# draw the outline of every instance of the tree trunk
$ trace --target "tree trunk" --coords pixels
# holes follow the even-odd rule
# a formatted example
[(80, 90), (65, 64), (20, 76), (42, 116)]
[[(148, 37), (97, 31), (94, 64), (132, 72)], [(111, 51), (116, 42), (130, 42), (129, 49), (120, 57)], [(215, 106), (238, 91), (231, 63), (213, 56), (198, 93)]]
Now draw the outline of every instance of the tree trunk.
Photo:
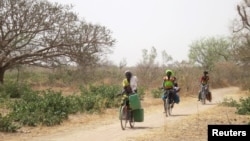
[(3, 84), (4, 84), (4, 74), (6, 70), (2, 68), (0, 68), (0, 85)]

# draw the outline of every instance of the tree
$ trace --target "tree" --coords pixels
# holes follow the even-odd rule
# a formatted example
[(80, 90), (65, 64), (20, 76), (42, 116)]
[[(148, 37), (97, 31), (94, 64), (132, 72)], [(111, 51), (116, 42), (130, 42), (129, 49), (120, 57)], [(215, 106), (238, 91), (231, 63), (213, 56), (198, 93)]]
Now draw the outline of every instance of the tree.
[(155, 47), (151, 47), (151, 51), (149, 54), (147, 49), (143, 49), (142, 52), (142, 56), (143, 60), (142, 58), (142, 63), (145, 64), (151, 65), (155, 63), (155, 60), (157, 56), (157, 51)]
[(169, 62), (173, 60), (172, 56), (171, 56), (168, 54), (167, 53), (165, 50), (163, 51), (162, 52), (162, 62), (163, 60), (162, 64), (164, 68), (167, 64)]
[(237, 5), (237, 9), (239, 17), (237, 17), (238, 21), (237, 19), (235, 23), (233, 26), (233, 44), (234, 42), (233, 50), (233, 54), (234, 58), (237, 63), (237, 64), (241, 71), (238, 76), (240, 79), (241, 77), (240, 84), (243, 89), (249, 89), (250, 75), (249, 71), (245, 71), (245, 70), (249, 70), (250, 66), (250, 19), (249, 15), (250, 15), (249, 11), (250, 7), (250, 1), (248, 0), (243, 0), (242, 3), (241, 3)]
[(150, 53), (147, 49), (143, 49), (142, 52), (142, 58), (141, 62), (137, 64), (136, 68), (137, 70), (137, 74), (141, 81), (142, 82), (143, 82), (142, 86), (148, 86), (152, 83), (155, 78), (157, 78), (159, 74), (158, 71), (158, 65), (155, 61), (155, 60), (157, 56), (157, 51), (155, 47), (151, 47)]
[(112, 48), (114, 43), (115, 43), (115, 39), (114, 41), (111, 36), (111, 31), (109, 30), (105, 27), (99, 25), (87, 24), (85, 22), (81, 22), (79, 26), (77, 26), (73, 31), (74, 35), (73, 33), (70, 37), (67, 37), (69, 43), (72, 43), (68, 46), (66, 50), (64, 50), (70, 59), (70, 62), (74, 62), (76, 63), (82, 68), (94, 66), (99, 62), (104, 62), (100, 59), (104, 59), (106, 54), (108, 54), (112, 52)]
[(233, 40), (234, 45), (232, 51), (233, 56), (235, 60), (238, 63), (236, 64), (241, 64), (241, 66), (250, 67), (250, 34), (248, 33), (243, 34), (241, 33), (234, 33), (233, 37), (232, 41)]
[(250, 20), (248, 16), (249, 16), (249, 14), (247, 10), (245, 9), (248, 9), (250, 6), (250, 1), (248, 0), (243, 0), (242, 3), (237, 5), (237, 11), (240, 17), (241, 21), (241, 25), (237, 27), (238, 28), (233, 31), (235, 32), (240, 31), (244, 29), (246, 29), (250, 30), (250, 23), (249, 19)]
[(120, 61), (119, 65), (119, 69), (121, 69), (127, 66), (127, 62), (125, 58), (124, 58)]
[(115, 41), (111, 36), (111, 32), (105, 27), (98, 25), (89, 24), (84, 21), (79, 19), (77, 15), (70, 11), (73, 7), (69, 5), (61, 5), (57, 3), (50, 3), (45, 0), (2, 0), (0, 3), (0, 74), (0, 83), (4, 83), (4, 74), (7, 70), (15, 67), (18, 65), (34, 65), (44, 67), (55, 67), (61, 65), (65, 65), (74, 63), (78, 65), (85, 66), (91, 65), (97, 63), (100, 58), (109, 51), (115, 42)]
[(250, 66), (250, 22), (249, 15), (250, 15), (249, 11), (250, 5), (250, 1), (248, 0), (244, 0), (243, 3), (237, 5), (237, 9), (239, 17), (240, 18), (236, 23), (233, 28), (233, 41), (234, 45), (233, 52), (235, 60), (244, 66)]
[(205, 69), (210, 70), (213, 68), (215, 63), (219, 61), (225, 61), (230, 60), (230, 49), (231, 45), (229, 41), (223, 37), (221, 38), (209, 37), (211, 38), (203, 38), (192, 43), (191, 42), (189, 53), (189, 60), (194, 63), (196, 63), (200, 65)]

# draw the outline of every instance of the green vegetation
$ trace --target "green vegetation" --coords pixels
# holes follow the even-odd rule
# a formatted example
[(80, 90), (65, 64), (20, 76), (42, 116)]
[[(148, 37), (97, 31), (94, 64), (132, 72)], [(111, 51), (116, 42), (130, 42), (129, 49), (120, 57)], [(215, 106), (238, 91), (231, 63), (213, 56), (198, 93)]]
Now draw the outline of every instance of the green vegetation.
[[(236, 109), (236, 114), (243, 115), (250, 115), (250, 98), (249, 96), (246, 98), (240, 98), (239, 102), (238, 102), (232, 98), (225, 98), (223, 102), (222, 101), (221, 105), (226, 106), (232, 107), (236, 107), (237, 111)], [(248, 123), (250, 126), (250, 121)]]
[(0, 131), (9, 132), (14, 132), (18, 129), (21, 128), (21, 127), (14, 123), (11, 117), (7, 116), (5, 116), (3, 117), (1, 113), (0, 116)]
[(238, 102), (232, 98), (225, 98), (223, 102), (222, 101), (221, 105), (231, 107), (236, 107), (237, 109), (236, 113), (242, 115), (250, 115), (250, 97), (246, 97), (248, 98), (240, 98), (239, 102)]
[(240, 101), (239, 105), (237, 107), (237, 113), (241, 115), (250, 115), (250, 97), (246, 97), (248, 98), (243, 99), (245, 98), (241, 98)]
[(162, 95), (163, 94), (163, 90), (159, 89), (152, 89), (151, 92), (153, 98), (160, 98)]
[(220, 104), (220, 105), (225, 106), (231, 107), (235, 107), (239, 106), (239, 103), (235, 100), (232, 98), (224, 98), (224, 99)]
[[(0, 96), (1, 99), (4, 99), (5, 104), (1, 104), (0, 109), (3, 105), (7, 105), (8, 112), (4, 115), (0, 115), (0, 131), (10, 132), (14, 132), (22, 126), (24, 125), (31, 126), (43, 125), (50, 126), (57, 125), (61, 123), (68, 118), (68, 114), (74, 114), (78, 112), (86, 112), (91, 113), (96, 112), (100, 113), (103, 109), (118, 107), (118, 98), (115, 98), (115, 96), (120, 90), (120, 86), (116, 85), (90, 85), (87, 87), (80, 87), (80, 95), (74, 94), (67, 96), (63, 96), (61, 92), (57, 92), (50, 89), (45, 90), (41, 91), (33, 91), (30, 87), (14, 83), (10, 83), (1, 87)], [(144, 95), (143, 89), (139, 89), (139, 95), (142, 96)]]

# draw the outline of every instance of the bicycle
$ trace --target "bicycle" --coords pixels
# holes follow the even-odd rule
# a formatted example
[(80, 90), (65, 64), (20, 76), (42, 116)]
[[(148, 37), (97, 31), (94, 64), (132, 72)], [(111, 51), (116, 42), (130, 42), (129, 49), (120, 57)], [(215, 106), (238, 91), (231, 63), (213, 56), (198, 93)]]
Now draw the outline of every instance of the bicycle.
[(207, 85), (202, 85), (201, 90), (201, 102), (203, 105), (206, 104), (206, 100), (208, 93), (208, 89)]
[(119, 117), (122, 130), (125, 130), (127, 126), (128, 122), (130, 126), (132, 128), (134, 128), (135, 123), (133, 114), (133, 110), (130, 108), (129, 103), (129, 99), (127, 95), (123, 95), (123, 94), (123, 93), (117, 95), (121, 95), (125, 96), (124, 97), (123, 102), (120, 107), (119, 113)]
[(164, 102), (164, 108), (166, 116), (171, 116), (174, 103), (174, 89), (166, 89), (164, 92), (165, 101)]

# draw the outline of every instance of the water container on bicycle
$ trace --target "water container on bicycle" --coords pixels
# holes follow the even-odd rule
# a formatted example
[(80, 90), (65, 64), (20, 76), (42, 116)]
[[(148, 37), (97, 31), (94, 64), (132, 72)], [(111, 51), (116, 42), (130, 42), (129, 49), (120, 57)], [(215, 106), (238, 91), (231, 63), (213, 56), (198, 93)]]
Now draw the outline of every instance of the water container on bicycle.
[(180, 101), (179, 95), (175, 94), (174, 97), (174, 102), (178, 104)]
[(141, 108), (141, 104), (140, 99), (138, 94), (133, 94), (129, 96), (129, 105), (132, 110), (139, 109)]
[(208, 92), (207, 96), (206, 94), (206, 99), (211, 102), (212, 100), (212, 96), (211, 92)]
[(143, 122), (144, 120), (144, 109), (142, 108), (134, 110), (133, 111), (133, 115), (135, 123), (136, 122)]

